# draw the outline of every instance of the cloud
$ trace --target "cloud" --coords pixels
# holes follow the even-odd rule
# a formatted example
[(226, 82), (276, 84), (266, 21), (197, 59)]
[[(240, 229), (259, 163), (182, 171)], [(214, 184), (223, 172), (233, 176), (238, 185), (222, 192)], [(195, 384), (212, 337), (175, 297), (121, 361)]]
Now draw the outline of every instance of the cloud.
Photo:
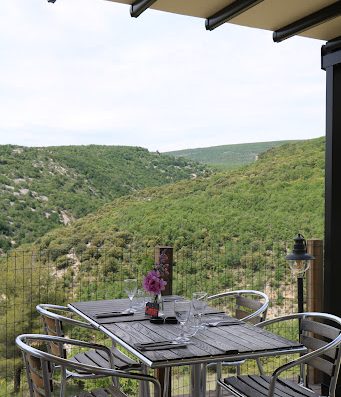
[(59, 0), (53, 5), (46, 1), (30, 2), (23, 0), (13, 0), (4, 3), (0, 19), (0, 50), (3, 60), (0, 66), (0, 142), (31, 145), (70, 144), (128, 144), (163, 150), (265, 140), (306, 138), (324, 135), (324, 72), (320, 70), (320, 41), (302, 38), (294, 38), (280, 44), (272, 44), (271, 33), (227, 24), (213, 32), (206, 32), (201, 19), (168, 14), (150, 10), (138, 19), (130, 19), (128, 6), (101, 0)]

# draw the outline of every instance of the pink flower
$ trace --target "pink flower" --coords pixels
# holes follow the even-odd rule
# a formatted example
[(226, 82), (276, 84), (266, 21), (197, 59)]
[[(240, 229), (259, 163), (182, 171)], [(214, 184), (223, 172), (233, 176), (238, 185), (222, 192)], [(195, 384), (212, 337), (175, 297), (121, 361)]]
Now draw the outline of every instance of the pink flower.
[(165, 290), (165, 285), (166, 287), (167, 282), (162, 279), (159, 271), (155, 270), (151, 270), (144, 278), (143, 283), (143, 288), (148, 292), (152, 293), (156, 295), (160, 293), (161, 291)]

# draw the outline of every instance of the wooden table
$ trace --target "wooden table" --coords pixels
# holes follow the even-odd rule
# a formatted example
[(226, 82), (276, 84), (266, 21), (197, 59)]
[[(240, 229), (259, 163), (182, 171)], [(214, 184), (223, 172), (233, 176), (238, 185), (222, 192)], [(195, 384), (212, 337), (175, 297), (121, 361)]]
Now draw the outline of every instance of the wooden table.
[[(219, 327), (209, 327), (205, 330), (199, 332), (191, 339), (191, 343), (187, 347), (154, 351), (142, 351), (135, 347), (135, 343), (155, 342), (167, 339), (174, 340), (179, 334), (179, 329), (177, 325), (169, 324), (152, 324), (146, 316), (142, 313), (131, 316), (114, 317), (102, 319), (96, 319), (95, 314), (113, 311), (121, 311), (129, 307), (129, 299), (120, 299), (118, 300), (107, 300), (71, 303), (68, 307), (78, 314), (134, 355), (143, 363), (152, 368), (169, 368), (174, 366), (191, 365), (192, 370), (191, 385), (191, 395), (197, 397), (204, 397), (206, 388), (204, 373), (206, 363), (222, 361), (233, 361), (247, 359), (254, 359), (260, 357), (304, 352), (305, 348), (298, 343), (286, 339), (260, 328), (244, 323)], [(165, 302), (165, 315), (174, 315), (172, 302)], [(213, 312), (212, 316), (216, 316), (216, 310), (208, 308), (208, 312)]]

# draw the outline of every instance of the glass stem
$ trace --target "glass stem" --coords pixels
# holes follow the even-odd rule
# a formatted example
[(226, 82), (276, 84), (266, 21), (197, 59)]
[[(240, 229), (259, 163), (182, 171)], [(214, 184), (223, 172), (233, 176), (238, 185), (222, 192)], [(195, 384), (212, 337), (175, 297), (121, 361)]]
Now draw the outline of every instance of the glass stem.
[(184, 327), (185, 323), (183, 322), (181, 322), (180, 325), (181, 325), (180, 336), (181, 339), (184, 339)]

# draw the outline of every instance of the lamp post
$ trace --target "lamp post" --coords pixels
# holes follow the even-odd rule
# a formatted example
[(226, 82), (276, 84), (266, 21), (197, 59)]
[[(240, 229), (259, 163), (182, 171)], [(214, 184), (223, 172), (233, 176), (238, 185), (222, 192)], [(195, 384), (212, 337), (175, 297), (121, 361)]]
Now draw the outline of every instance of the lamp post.
[(300, 313), (304, 312), (304, 295), (303, 280), (305, 272), (309, 269), (310, 264), (309, 261), (315, 259), (315, 257), (307, 253), (306, 241), (302, 235), (298, 234), (294, 239), (295, 242), (294, 247), (292, 252), (285, 257), (286, 260), (288, 260), (290, 268), (291, 268), (293, 275), (297, 277), (298, 308), (298, 312)]

